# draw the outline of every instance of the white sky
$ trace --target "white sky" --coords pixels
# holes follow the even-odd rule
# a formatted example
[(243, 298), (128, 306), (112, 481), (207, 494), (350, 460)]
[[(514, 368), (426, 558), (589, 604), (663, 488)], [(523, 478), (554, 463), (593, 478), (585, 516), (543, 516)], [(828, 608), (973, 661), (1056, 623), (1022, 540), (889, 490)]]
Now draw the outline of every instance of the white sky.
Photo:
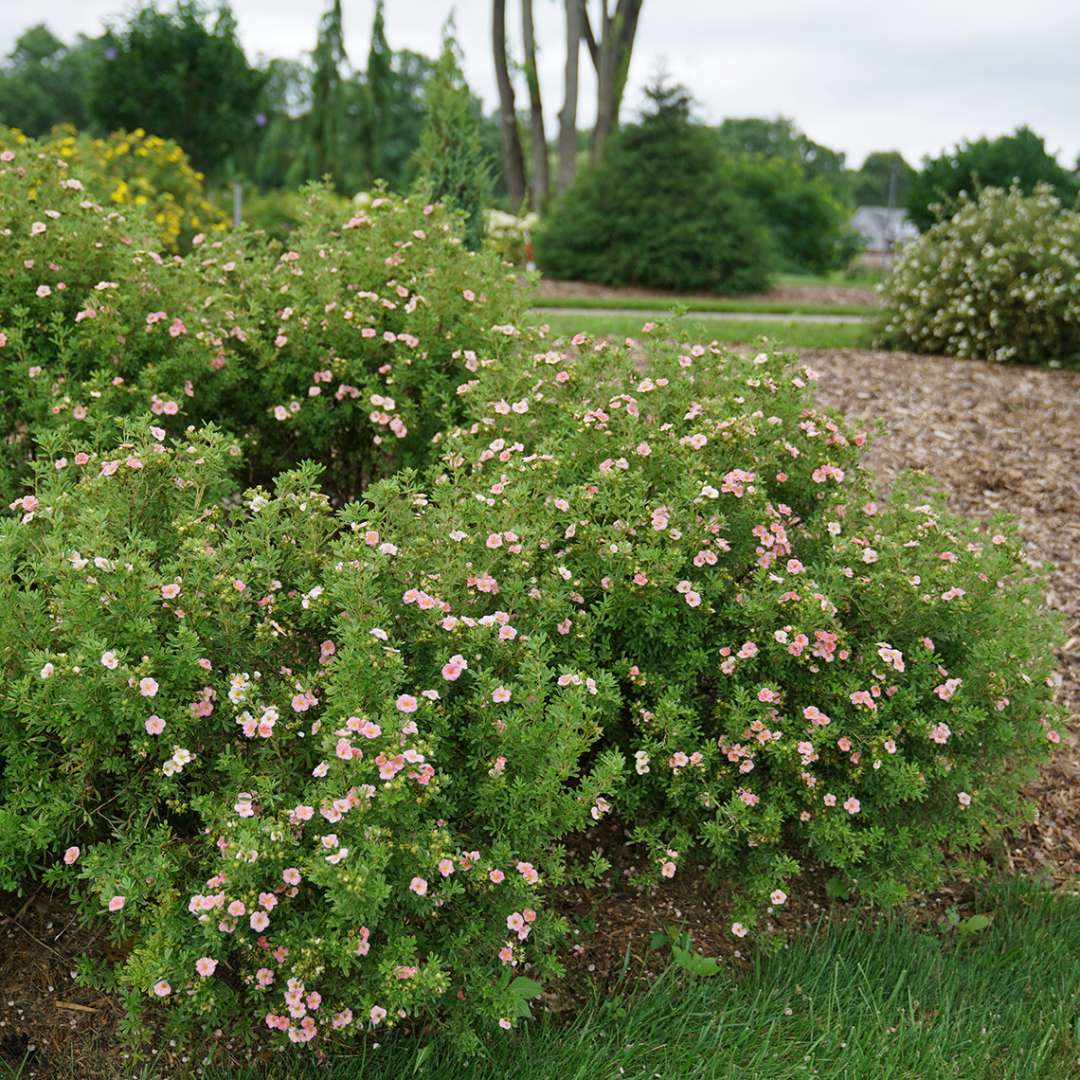
[[(641, 104), (641, 88), (661, 67), (695, 94), (702, 119), (716, 122), (728, 115), (790, 115), (813, 139), (846, 152), (856, 167), (869, 150), (899, 148), (913, 164), (962, 138), (1000, 134), (1026, 122), (1046, 138), (1048, 147), (1072, 166), (1080, 152), (1080, 0), (751, 0), (645, 0), (631, 71), (627, 116)], [(442, 24), (453, 6), (470, 84), (491, 108), (496, 100), (490, 41), (491, 0), (386, 0), (387, 34), (391, 46), (432, 54), (438, 51)], [(243, 42), (252, 60), (258, 55), (296, 57), (311, 49), (324, 0), (232, 0)], [(99, 32), (105, 21), (132, 8), (123, 0), (0, 0), (0, 52), (8, 53), (20, 31), (42, 20), (62, 39)], [(545, 106), (551, 135), (561, 100), (563, 53), (561, 0), (534, 0)], [(346, 42), (351, 62), (364, 66), (375, 0), (343, 0)], [(582, 50), (582, 96), (579, 126), (591, 125), (595, 88), (586, 52)], [(507, 18), (515, 53), (520, 39), (520, 3), (508, 0)], [(519, 106), (524, 103), (524, 88), (519, 78)], [(587, 0), (594, 13), (600, 0)]]

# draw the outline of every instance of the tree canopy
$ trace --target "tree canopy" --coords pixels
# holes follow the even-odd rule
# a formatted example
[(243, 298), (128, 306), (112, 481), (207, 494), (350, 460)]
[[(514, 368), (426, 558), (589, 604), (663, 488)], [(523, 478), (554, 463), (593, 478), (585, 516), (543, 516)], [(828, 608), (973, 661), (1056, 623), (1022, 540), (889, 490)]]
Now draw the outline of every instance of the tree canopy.
[(940, 203), (947, 217), (955, 210), (961, 191), (973, 196), (985, 187), (1009, 188), (1015, 183), (1026, 194), (1030, 194), (1039, 182), (1048, 184), (1065, 205), (1072, 205), (1080, 192), (1080, 180), (1057, 161), (1056, 157), (1047, 151), (1043, 138), (1024, 125), (1011, 134), (962, 142), (953, 149), (937, 157), (924, 159), (923, 167), (911, 184), (907, 201), (908, 213), (919, 228), (925, 230), (938, 219), (931, 207)]
[(106, 130), (141, 128), (181, 143), (196, 166), (207, 172), (217, 171), (255, 136), (259, 97), (266, 76), (251, 66), (238, 39), (236, 21), (227, 3), (212, 13), (196, 0), (181, 0), (173, 11), (160, 11), (152, 5), (140, 9), (105, 35), (102, 61), (94, 66), (90, 87), (90, 110), (98, 126)]

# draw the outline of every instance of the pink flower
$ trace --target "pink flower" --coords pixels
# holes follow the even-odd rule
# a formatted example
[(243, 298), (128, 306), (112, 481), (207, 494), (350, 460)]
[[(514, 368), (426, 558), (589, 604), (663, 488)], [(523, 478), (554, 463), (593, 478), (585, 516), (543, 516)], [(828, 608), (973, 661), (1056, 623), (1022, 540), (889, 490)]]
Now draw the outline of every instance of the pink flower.
[(172, 991), (170, 984), (164, 980), (160, 980), (154, 985), (153, 990), (154, 994), (159, 997), (166, 997), (170, 995)]
[(731, 926), (731, 930), (734, 935), (740, 938), (745, 937), (749, 930), (740, 922), (734, 922)]
[(217, 961), (212, 958), (207, 956), (203, 956), (198, 959), (195, 965), (198, 975), (204, 978), (209, 977), (213, 975), (217, 965)]
[(444, 878), (450, 876), (454, 871), (454, 864), (452, 860), (448, 858), (443, 858), (438, 864), (438, 869), (440, 873)]
[(836, 794), (828, 793), (823, 796), (823, 804), (829, 807), (834, 807), (837, 802)]
[(494, 703), (505, 703), (511, 700), (511, 690), (501, 686), (496, 688), (492, 693), (491, 698)]
[(424, 896), (428, 890), (428, 882), (421, 877), (417, 876), (410, 881), (409, 889), (419, 896)]
[(498, 1023), (500, 1027), (505, 1030), (509, 1030), (513, 1027), (512, 1022), (510, 1019), (504, 1017), (499, 1019)]
[(851, 815), (857, 814), (860, 811), (861, 807), (860, 801), (854, 797), (849, 797), (843, 804), (843, 808)]
[(931, 729), (930, 734), (931, 739), (939, 744), (946, 744), (951, 734), (951, 730), (948, 725), (942, 722), (937, 724)]
[(782, 906), (786, 901), (787, 895), (782, 889), (775, 889), (770, 895), (770, 900), (774, 906)]
[(491, 882), (497, 884), (501, 883), (505, 878), (505, 873), (501, 870), (496, 868), (491, 870), (488, 875)]
[(114, 651), (107, 651), (102, 653), (100, 660), (101, 664), (110, 670), (114, 670), (119, 666), (119, 661)]
[(159, 735), (165, 730), (165, 721), (160, 717), (156, 715), (151, 715), (144, 723), (145, 731), (151, 735)]
[(179, 595), (181, 591), (180, 585), (173, 583), (169, 583), (161, 586), (161, 594), (164, 599), (173, 599)]
[(690, 590), (684, 594), (684, 598), (687, 605), (693, 608), (700, 606), (701, 602), (701, 597), (696, 591)]
[(80, 852), (80, 848), (77, 846), (70, 846), (65, 852), (63, 856), (63, 860), (66, 865), (71, 865), (79, 858)]
[(965, 808), (971, 805), (972, 799), (971, 795), (968, 792), (960, 791), (957, 796), (959, 804)]
[(115, 913), (121, 910), (125, 905), (126, 901), (126, 897), (121, 895), (114, 895), (108, 902), (108, 910)]
[(396, 708), (401, 712), (406, 714), (415, 712), (418, 706), (417, 699), (411, 695), (407, 694), (401, 694), (396, 701)]
[(286, 884), (295, 886), (299, 884), (301, 880), (301, 875), (299, 870), (294, 867), (288, 867), (282, 873), (282, 879)]
[(669, 860), (662, 864), (660, 872), (666, 878), (673, 878), (677, 871), (677, 867), (675, 863)]
[(157, 681), (151, 677), (145, 677), (140, 680), (139, 686), (140, 695), (144, 697), (155, 697), (159, 689)]
[(386, 1017), (387, 1013), (385, 1009), (380, 1006), (376, 1005), (371, 1008), (369, 1015), (372, 1025), (378, 1025)]
[(263, 911), (254, 911), (250, 917), (249, 922), (250, 927), (257, 932), (265, 930), (269, 924), (269, 916)]

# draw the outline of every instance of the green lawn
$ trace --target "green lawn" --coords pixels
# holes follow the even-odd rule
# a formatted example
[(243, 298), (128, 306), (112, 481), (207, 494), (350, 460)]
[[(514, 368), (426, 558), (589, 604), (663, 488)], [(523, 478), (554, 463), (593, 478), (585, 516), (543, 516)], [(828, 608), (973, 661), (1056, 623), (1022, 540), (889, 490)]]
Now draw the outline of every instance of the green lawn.
[[(643, 993), (600, 997), (569, 1021), (546, 1017), (509, 1035), (494, 1031), (483, 1057), (464, 1064), (435, 1042), (422, 1050), (410, 1039), (386, 1037), (381, 1046), (319, 1065), (299, 1050), (296, 1065), (276, 1080), (462, 1080), (786, 1080), (805, 1076), (830, 1080), (1068, 1080), (1080, 1074), (1080, 896), (1050, 893), (1021, 879), (985, 888), (973, 909), (991, 916), (990, 928), (962, 939), (885, 915), (836, 920), (741, 975), (691, 981), (673, 968)], [(209, 1071), (205, 1080), (256, 1080), (267, 1072), (226, 1073)]]
[[(677, 323), (679, 336), (688, 340), (706, 342), (713, 340), (734, 344), (753, 343), (766, 336), (775, 346), (797, 348), (869, 348), (872, 341), (872, 326), (864, 323), (814, 323), (774, 320), (730, 320), (720, 319), (698, 320), (686, 318)], [(586, 313), (569, 315), (535, 312), (534, 322), (548, 325), (555, 334), (568, 336), (581, 332), (594, 336), (641, 337), (644, 318), (639, 316), (599, 316)]]
[(865, 288), (870, 288), (882, 281), (886, 275), (881, 269), (866, 267), (856, 267), (848, 271), (836, 270), (820, 275), (804, 273), (781, 273), (776, 276), (776, 283), (783, 285), (796, 285)]
[(593, 309), (617, 309), (625, 311), (663, 312), (677, 305), (691, 312), (778, 314), (803, 315), (832, 315), (873, 316), (879, 313), (878, 307), (850, 304), (826, 304), (752, 300), (733, 298), (720, 299), (696, 297), (683, 297), (667, 299), (634, 296), (611, 298), (584, 296), (569, 297), (561, 296), (537, 296), (533, 302), (534, 309), (573, 308), (585, 311)]

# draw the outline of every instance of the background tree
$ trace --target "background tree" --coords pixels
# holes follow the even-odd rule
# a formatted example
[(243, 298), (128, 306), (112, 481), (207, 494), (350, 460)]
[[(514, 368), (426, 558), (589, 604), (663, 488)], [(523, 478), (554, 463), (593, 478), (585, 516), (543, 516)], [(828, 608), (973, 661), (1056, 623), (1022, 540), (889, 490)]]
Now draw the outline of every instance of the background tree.
[(518, 210), (524, 202), (526, 191), (525, 167), (515, 103), (515, 94), (508, 66), (505, 13), (506, 0), (493, 0), (492, 40), (498, 92), (503, 166), (511, 209)]
[(386, 152), (390, 126), (391, 102), (397, 89), (393, 66), (393, 54), (385, 37), (384, 0), (377, 0), (375, 10), (366, 71), (366, 95), (369, 111), (368, 121), (366, 125), (367, 157), (372, 176), (390, 180), (386, 157)]
[(713, 131), (691, 120), (691, 99), (683, 88), (657, 84), (646, 91), (650, 104), (638, 123), (621, 126), (600, 162), (588, 166), (553, 208), (536, 243), (540, 268), (555, 277), (621, 285), (640, 285), (685, 291), (702, 290), (721, 292), (753, 291), (767, 287), (774, 260), (774, 242), (756, 210), (727, 182)]
[(538, 212), (542, 210), (547, 200), (550, 188), (550, 171), (544, 118), (538, 71), (532, 0), (521, 0), (523, 25), (524, 68), (529, 97), (532, 168), (532, 207)]
[(852, 202), (850, 183), (845, 166), (845, 154), (813, 141), (788, 118), (739, 117), (725, 119), (716, 130), (722, 151), (730, 155), (750, 155), (765, 158), (777, 158), (798, 163), (807, 177), (824, 181), (836, 197), (846, 202)]
[(90, 120), (87, 104), (90, 75), (103, 49), (97, 41), (81, 36), (72, 47), (65, 46), (44, 24), (37, 24), (24, 32), (16, 41), (14, 48), (0, 68), (0, 124), (15, 127), (32, 136), (45, 134), (56, 124), (69, 123), (80, 129), (89, 128)]
[(860, 248), (857, 234), (850, 223), (850, 208), (838, 198), (824, 177), (809, 177), (798, 159), (752, 154), (723, 157), (724, 180), (751, 205), (772, 234), (782, 268), (787, 271), (821, 273), (846, 267)]
[(139, 128), (178, 141), (197, 167), (208, 173), (221, 171), (228, 160), (254, 138), (258, 102), (264, 76), (250, 66), (238, 39), (236, 21), (228, 4), (223, 4), (212, 17), (200, 3), (182, 0), (173, 11), (160, 11), (152, 6), (143, 7), (105, 35), (103, 61), (95, 65), (90, 84), (90, 113), (96, 125), (107, 131)]
[(306, 179), (319, 179), (328, 174), (334, 177), (335, 186), (342, 190), (343, 181), (341, 163), (343, 146), (341, 141), (346, 97), (342, 68), (347, 59), (343, 34), (341, 0), (332, 0), (330, 7), (321, 18), (313, 58), (313, 71), (311, 79), (311, 105), (305, 121), (305, 137), (298, 158), (298, 175), (294, 176), (294, 182)]
[(919, 229), (925, 230), (937, 220), (931, 205), (940, 202), (947, 217), (956, 209), (961, 191), (973, 196), (982, 188), (991, 187), (1009, 189), (1014, 181), (1025, 194), (1030, 194), (1038, 182), (1048, 183), (1065, 205), (1070, 206), (1077, 200), (1080, 182), (1046, 150), (1044, 139), (1024, 125), (1011, 134), (991, 139), (984, 137), (974, 141), (966, 141), (935, 158), (925, 158), (922, 169), (912, 181), (906, 205), (910, 216)]
[(905, 206), (916, 172), (898, 151), (877, 151), (869, 154), (858, 171), (852, 177), (854, 199), (858, 205), (871, 206)]
[(584, 36), (597, 76), (597, 110), (591, 145), (592, 158), (594, 162), (602, 159), (609, 136), (617, 129), (639, 17), (643, 0), (617, 0), (614, 12), (610, 8), (610, 0), (600, 0), (598, 20), (599, 33), (594, 32), (586, 8), (584, 16)]
[(465, 242), (473, 251), (480, 247), (485, 235), (484, 210), (490, 200), (491, 184), (491, 162), (483, 146), (481, 112), (477, 101), (471, 93), (462, 72), (460, 50), (449, 24), (444, 32), (443, 48), (435, 71), (427, 87), (425, 122), (415, 160), (418, 188), (432, 201), (450, 203), (465, 215)]
[(584, 0), (564, 0), (566, 56), (564, 72), (564, 91), (563, 106), (559, 116), (557, 186), (560, 193), (568, 189), (574, 181), (576, 174), (578, 146), (577, 117), (579, 81), (579, 63), (581, 43), (584, 30)]

